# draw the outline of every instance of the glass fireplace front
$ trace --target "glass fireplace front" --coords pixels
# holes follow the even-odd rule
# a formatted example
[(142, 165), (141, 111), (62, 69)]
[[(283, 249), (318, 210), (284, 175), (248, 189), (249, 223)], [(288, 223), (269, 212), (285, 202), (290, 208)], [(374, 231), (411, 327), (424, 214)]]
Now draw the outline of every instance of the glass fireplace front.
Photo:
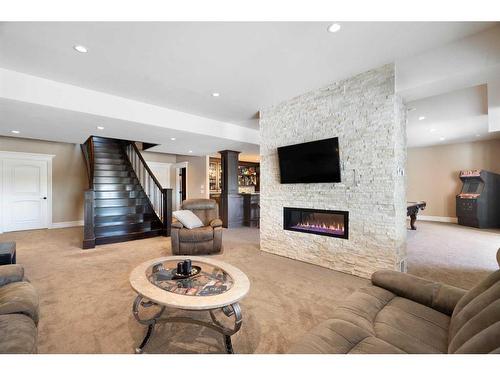
[(284, 207), (284, 229), (287, 230), (341, 238), (348, 239), (348, 212), (344, 211), (324, 210), (314, 209), (296, 208)]

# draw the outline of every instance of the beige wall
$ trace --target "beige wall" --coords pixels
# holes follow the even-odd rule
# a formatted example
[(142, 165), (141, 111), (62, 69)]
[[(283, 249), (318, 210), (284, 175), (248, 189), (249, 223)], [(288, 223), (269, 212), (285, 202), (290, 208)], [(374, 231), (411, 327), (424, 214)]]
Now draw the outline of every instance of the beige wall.
[(407, 160), (407, 201), (425, 200), (428, 205), (421, 215), (448, 217), (456, 217), (455, 196), (460, 192), (462, 184), (458, 176), (460, 170), (467, 169), (485, 169), (493, 172), (500, 173), (500, 140), (491, 140), (456, 144), (408, 149)]
[(0, 137), (0, 151), (12, 151), (32, 153), (51, 154), (56, 155), (53, 159), (52, 186), (53, 193), (52, 214), (54, 223), (61, 222), (83, 220), (83, 191), (88, 188), (88, 183), (84, 161), (80, 145), (76, 144), (43, 141), (17, 138), (13, 137)]
[(141, 152), (142, 155), (146, 161), (156, 162), (167, 163), (176, 163), (176, 155), (172, 154), (154, 152), (142, 151)]
[(187, 181), (187, 193), (188, 199), (203, 198), (209, 198), (208, 183), (208, 176), (209, 156), (185, 156), (177, 155), (177, 163), (184, 162), (188, 162)]

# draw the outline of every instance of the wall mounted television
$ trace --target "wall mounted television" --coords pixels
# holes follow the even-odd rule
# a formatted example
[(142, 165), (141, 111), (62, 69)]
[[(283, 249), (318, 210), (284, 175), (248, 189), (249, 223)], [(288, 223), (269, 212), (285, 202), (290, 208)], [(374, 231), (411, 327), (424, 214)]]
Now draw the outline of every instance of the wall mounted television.
[(339, 155), (339, 146), (338, 137), (287, 146), (278, 148), (278, 153), (280, 172), (281, 184), (304, 183), (328, 183), (341, 182), (340, 164)]

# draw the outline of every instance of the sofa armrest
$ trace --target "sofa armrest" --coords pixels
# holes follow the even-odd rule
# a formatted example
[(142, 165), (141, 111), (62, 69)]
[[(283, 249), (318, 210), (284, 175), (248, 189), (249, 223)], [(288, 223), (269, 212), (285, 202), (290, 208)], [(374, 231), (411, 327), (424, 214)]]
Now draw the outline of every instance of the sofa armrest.
[(221, 227), (222, 225), (222, 221), (219, 219), (213, 219), (210, 223), (210, 225), (212, 228)]
[(184, 228), (183, 224), (179, 221), (177, 219), (173, 218), (172, 220), (171, 227), (173, 229), (180, 229)]
[(418, 277), (404, 273), (393, 271), (384, 271), (376, 271), (372, 276), (372, 284), (385, 289), (401, 297), (409, 299), (432, 308), (445, 314), (451, 316), (456, 305), (461, 298), (465, 295), (466, 291), (462, 289), (445, 284), (431, 281)]
[(4, 265), (0, 266), (0, 286), (2, 286), (10, 283), (15, 282), (23, 281), (24, 275), (24, 269), (21, 265), (17, 264), (10, 265)]

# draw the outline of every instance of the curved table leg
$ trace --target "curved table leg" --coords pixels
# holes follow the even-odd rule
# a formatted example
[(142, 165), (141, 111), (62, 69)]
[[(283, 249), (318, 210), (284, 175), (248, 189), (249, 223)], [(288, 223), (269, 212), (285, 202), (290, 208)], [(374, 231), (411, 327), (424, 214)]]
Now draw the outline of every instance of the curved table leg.
[(233, 305), (226, 306), (221, 309), (224, 314), (228, 317), (233, 316), (235, 317), (234, 328), (231, 329), (224, 326), (216, 319), (215, 315), (211, 309), (210, 311), (210, 315), (214, 324), (219, 327), (224, 336), (226, 350), (227, 354), (234, 354), (231, 338), (232, 335), (239, 331), (242, 324), (242, 320), (241, 309), (238, 303), (231, 304)]
[(142, 341), (140, 345), (135, 349), (135, 353), (139, 354), (143, 353), (144, 348), (147, 344), (152, 335), (157, 320), (163, 313), (166, 307), (162, 306), (160, 310), (156, 315), (149, 319), (144, 320), (140, 318), (139, 313), (140, 307), (147, 308), (158, 305), (150, 301), (144, 299), (142, 296), (138, 295), (134, 301), (133, 306), (133, 314), (136, 320), (140, 323), (148, 326), (145, 336)]
[[(240, 330), (242, 323), (242, 318), (241, 309), (238, 303), (222, 307), (220, 309), (227, 318), (234, 316), (234, 327), (228, 327), (218, 321), (214, 313), (218, 309), (208, 310), (212, 320), (213, 324), (208, 322), (186, 317), (168, 317), (159, 319), (165, 310), (165, 306), (162, 306), (150, 301), (139, 295), (134, 299), (133, 308), (133, 313), (135, 318), (140, 324), (147, 325), (147, 331), (141, 343), (134, 351), (138, 354), (143, 353), (145, 347), (148, 343), (154, 331), (154, 328), (157, 322), (186, 323), (196, 324), (210, 328), (220, 333), (224, 336), (225, 348), (228, 354), (234, 354), (231, 338), (231, 336)], [(152, 317), (148, 319), (141, 319), (139, 310), (142, 308), (157, 307), (161, 306), (160, 311)]]

